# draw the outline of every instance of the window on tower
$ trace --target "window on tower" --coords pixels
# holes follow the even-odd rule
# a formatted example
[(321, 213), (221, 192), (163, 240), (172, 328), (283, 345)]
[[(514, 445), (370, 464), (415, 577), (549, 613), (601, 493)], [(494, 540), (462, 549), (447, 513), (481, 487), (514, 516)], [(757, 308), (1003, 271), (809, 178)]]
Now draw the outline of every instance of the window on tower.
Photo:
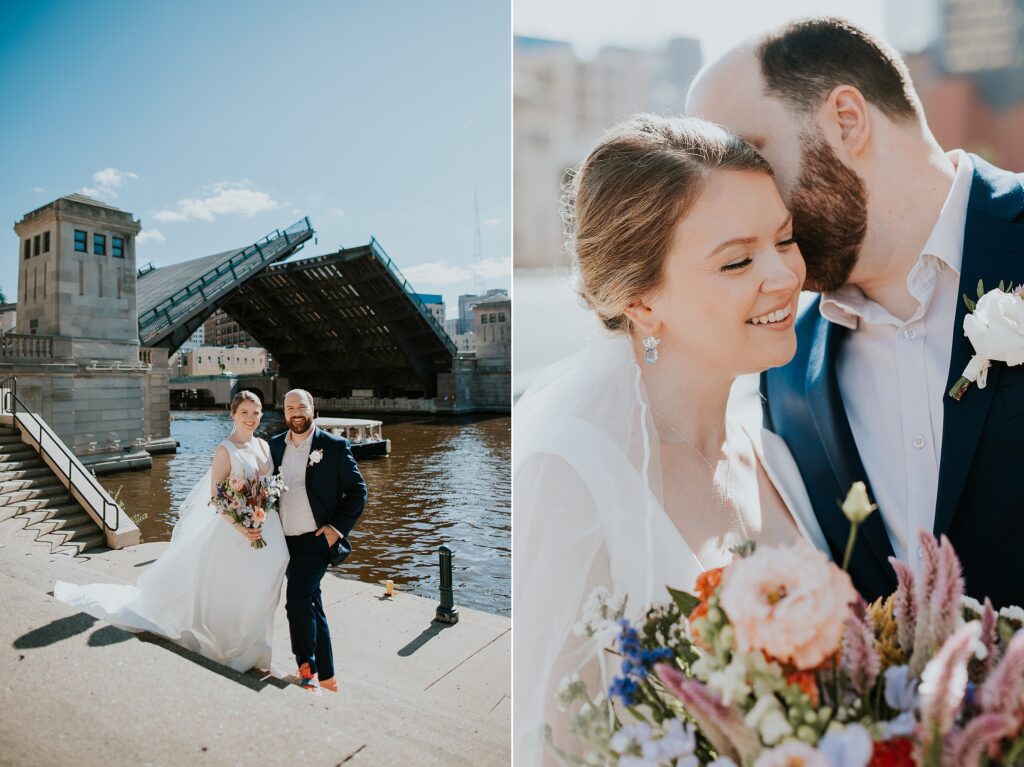
[(87, 232), (80, 230), (74, 230), (74, 250), (78, 252), (88, 252), (87, 247)]

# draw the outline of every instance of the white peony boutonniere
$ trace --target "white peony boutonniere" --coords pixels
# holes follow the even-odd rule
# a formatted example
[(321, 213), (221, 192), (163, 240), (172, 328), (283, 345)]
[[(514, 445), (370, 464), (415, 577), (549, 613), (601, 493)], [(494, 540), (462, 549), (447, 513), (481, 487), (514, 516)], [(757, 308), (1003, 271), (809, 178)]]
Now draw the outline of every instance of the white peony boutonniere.
[(323, 449), (318, 449), (310, 452), (308, 464), (310, 466), (314, 466), (320, 462), (323, 457)]
[(961, 376), (949, 391), (949, 396), (958, 401), (962, 398), (970, 384), (976, 381), (980, 390), (986, 387), (988, 369), (993, 361), (1000, 361), (1012, 366), (1024, 364), (1024, 285), (1015, 289), (1012, 284), (1006, 289), (1001, 281), (999, 287), (986, 293), (982, 281), (978, 280), (978, 299), (976, 303), (964, 295), (964, 300), (969, 310), (963, 322), (964, 332), (976, 351)]

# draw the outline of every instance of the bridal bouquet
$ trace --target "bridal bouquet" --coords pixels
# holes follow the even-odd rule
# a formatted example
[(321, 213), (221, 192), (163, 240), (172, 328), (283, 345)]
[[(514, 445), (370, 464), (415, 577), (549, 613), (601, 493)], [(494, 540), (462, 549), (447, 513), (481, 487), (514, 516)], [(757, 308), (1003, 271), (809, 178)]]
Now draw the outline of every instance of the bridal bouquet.
[[(589, 755), (578, 763), (636, 767), (681, 766), (748, 767), (873, 767), (1024, 764), (1024, 611), (1015, 606), (996, 612), (986, 598), (984, 605), (964, 596), (960, 564), (949, 542), (922, 532), (923, 566), (918, 575), (893, 558), (899, 586), (893, 595), (868, 606), (855, 591), (846, 572), (803, 540), (792, 546), (741, 550), (732, 564), (700, 575), (695, 595), (670, 589), (671, 602), (652, 608), (636, 627), (622, 617), (625, 603), (603, 589), (594, 593), (576, 630), (592, 636), (611, 635), (622, 666), (605, 694), (593, 699), (579, 678), (564, 679), (558, 702), (573, 714), (568, 729), (587, 743)], [(873, 509), (860, 485), (843, 506), (854, 527)]]
[[(248, 478), (237, 475), (232, 475), (217, 484), (213, 504), (217, 512), (227, 515), (237, 524), (250, 529), (261, 529), (269, 512), (273, 510), (281, 495), (286, 489), (281, 476), (278, 474)], [(251, 543), (253, 548), (260, 549), (268, 544), (260, 537)]]

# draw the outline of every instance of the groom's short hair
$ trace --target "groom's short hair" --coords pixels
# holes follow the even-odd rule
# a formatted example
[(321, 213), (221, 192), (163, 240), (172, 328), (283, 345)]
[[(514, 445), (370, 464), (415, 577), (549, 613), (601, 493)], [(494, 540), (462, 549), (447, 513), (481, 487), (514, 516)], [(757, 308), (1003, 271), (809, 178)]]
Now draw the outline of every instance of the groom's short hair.
[(297, 388), (291, 390), (286, 393), (282, 403), (290, 396), (295, 396), (299, 397), (307, 402), (311, 409), (315, 409), (314, 399), (310, 392), (306, 390)]
[(895, 50), (847, 20), (833, 17), (816, 17), (793, 22), (761, 38), (757, 52), (767, 92), (782, 99), (801, 112), (814, 113), (833, 89), (841, 85), (856, 87), (867, 100), (894, 121), (907, 122), (922, 118), (923, 111), (906, 65)]

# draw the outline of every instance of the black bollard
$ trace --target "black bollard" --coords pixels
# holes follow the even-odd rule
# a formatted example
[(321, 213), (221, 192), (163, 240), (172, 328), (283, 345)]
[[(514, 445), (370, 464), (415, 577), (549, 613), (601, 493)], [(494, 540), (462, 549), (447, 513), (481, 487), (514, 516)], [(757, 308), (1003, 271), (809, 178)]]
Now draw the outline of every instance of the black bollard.
[(457, 623), (459, 618), (458, 609), (454, 604), (454, 598), (452, 586), (452, 562), (453, 552), (448, 546), (442, 545), (439, 549), (440, 583), (440, 604), (436, 610), (435, 620), (442, 623), (451, 624)]

